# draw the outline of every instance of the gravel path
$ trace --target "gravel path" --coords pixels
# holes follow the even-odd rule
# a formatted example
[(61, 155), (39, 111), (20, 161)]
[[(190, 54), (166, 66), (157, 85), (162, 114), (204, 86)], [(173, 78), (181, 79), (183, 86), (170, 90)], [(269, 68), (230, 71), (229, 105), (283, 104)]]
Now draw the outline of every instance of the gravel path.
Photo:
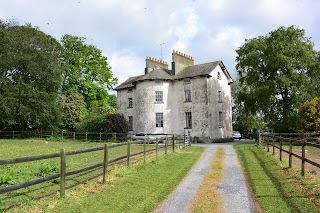
[(193, 198), (202, 182), (204, 175), (208, 173), (210, 168), (210, 163), (212, 162), (215, 152), (218, 147), (223, 147), (225, 151), (224, 170), (224, 177), (222, 181), (215, 186), (218, 190), (223, 201), (224, 208), (226, 213), (233, 212), (254, 212), (254, 204), (251, 199), (250, 194), (247, 188), (243, 173), (238, 162), (235, 151), (232, 146), (232, 144), (227, 143), (225, 144), (205, 144), (201, 145), (208, 147), (201, 156), (197, 163), (193, 167), (186, 177), (184, 179), (169, 196), (153, 213), (186, 213), (190, 211)]

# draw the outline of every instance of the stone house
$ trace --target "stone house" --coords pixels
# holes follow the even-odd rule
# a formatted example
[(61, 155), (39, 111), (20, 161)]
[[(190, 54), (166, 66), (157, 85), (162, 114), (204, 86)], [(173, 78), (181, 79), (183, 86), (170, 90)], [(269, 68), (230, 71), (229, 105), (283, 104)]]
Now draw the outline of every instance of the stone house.
[(217, 141), (232, 138), (232, 120), (231, 97), (231, 85), (233, 81), (222, 61), (217, 61), (194, 65), (194, 60), (191, 56), (175, 51), (172, 54), (171, 70), (168, 69), (168, 63), (148, 57), (146, 59), (146, 66), (144, 75), (131, 77), (114, 89), (117, 91), (117, 112), (124, 114), (128, 121), (130, 133), (134, 134), (140, 132), (145, 132), (151, 134), (175, 134), (196, 136), (205, 141)]

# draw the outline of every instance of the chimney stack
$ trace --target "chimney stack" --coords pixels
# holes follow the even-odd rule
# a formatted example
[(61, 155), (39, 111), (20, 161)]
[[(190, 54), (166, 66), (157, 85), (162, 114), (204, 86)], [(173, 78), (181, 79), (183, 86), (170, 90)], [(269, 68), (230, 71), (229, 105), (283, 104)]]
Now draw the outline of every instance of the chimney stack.
[(175, 75), (179, 73), (182, 69), (189, 66), (193, 66), (194, 64), (194, 59), (190, 56), (180, 52), (173, 50), (172, 57), (172, 69), (173, 75)]
[(146, 74), (151, 71), (155, 69), (156, 67), (160, 67), (160, 68), (168, 70), (168, 63), (164, 61), (158, 60), (154, 58), (148, 57), (146, 57), (146, 63), (145, 74)]

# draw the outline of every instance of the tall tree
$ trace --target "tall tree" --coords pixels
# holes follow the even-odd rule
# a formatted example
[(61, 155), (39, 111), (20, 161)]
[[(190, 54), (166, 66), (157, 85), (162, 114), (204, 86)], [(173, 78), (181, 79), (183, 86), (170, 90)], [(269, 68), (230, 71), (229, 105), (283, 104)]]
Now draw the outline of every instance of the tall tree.
[(236, 65), (241, 86), (237, 95), (238, 101), (244, 103), (245, 109), (252, 113), (261, 112), (270, 127), (277, 131), (293, 131), (298, 109), (303, 101), (310, 98), (313, 94), (310, 93), (310, 85), (310, 80), (315, 76), (317, 60), (316, 52), (313, 44), (310, 39), (305, 37), (305, 31), (293, 26), (289, 27), (281, 27), (265, 36), (260, 36), (246, 41), (244, 45), (237, 50)]
[(57, 98), (58, 90), (61, 84), (61, 77), (62, 73), (60, 68), (61, 48), (61, 44), (52, 37), (29, 25), (20, 26), (16, 23), (5, 21), (0, 21), (0, 129), (10, 128), (17, 129), (37, 128), (50, 129), (59, 124), (59, 108), (57, 102)]
[(63, 60), (62, 66), (64, 71), (62, 89), (63, 94), (68, 95), (73, 93), (77, 93), (83, 96), (85, 105), (88, 110), (98, 107), (104, 111), (108, 111), (110, 107), (108, 89), (110, 89), (117, 83), (117, 79), (113, 75), (110, 67), (107, 62), (107, 57), (103, 56), (101, 51), (94, 46), (85, 44), (85, 39), (80, 37), (68, 35), (64, 35), (61, 41), (64, 49)]

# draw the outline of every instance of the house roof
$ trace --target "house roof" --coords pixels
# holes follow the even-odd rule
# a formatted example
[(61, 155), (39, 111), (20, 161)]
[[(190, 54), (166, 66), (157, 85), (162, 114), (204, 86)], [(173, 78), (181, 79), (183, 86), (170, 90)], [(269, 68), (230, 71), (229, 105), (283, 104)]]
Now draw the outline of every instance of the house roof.
[(134, 85), (132, 83), (139, 78), (143, 76), (144, 75), (141, 75), (137, 76), (131, 77), (115, 88), (114, 90), (119, 90), (129, 88), (134, 87)]
[(228, 79), (229, 83), (232, 83), (233, 81), (229, 73), (220, 59), (219, 61), (211, 62), (187, 67), (181, 70), (178, 74), (174, 75), (170, 75), (168, 70), (165, 70), (161, 68), (156, 69), (151, 71), (144, 75), (136, 76), (130, 78), (115, 88), (115, 90), (117, 90), (134, 87), (137, 82), (139, 82), (147, 80), (177, 80), (187, 78), (192, 78), (198, 76), (205, 76), (210, 77), (210, 73), (219, 65)]
[(144, 75), (135, 81), (153, 80), (171, 80), (172, 78), (172, 76), (167, 73), (164, 69), (159, 68), (154, 70), (153, 70)]
[(177, 74), (174, 76), (173, 77), (174, 81), (176, 79), (190, 78), (198, 76), (209, 76), (209, 75), (212, 71), (214, 69), (218, 66), (221, 61), (214, 61), (216, 62), (211, 62), (187, 67), (183, 69)]

